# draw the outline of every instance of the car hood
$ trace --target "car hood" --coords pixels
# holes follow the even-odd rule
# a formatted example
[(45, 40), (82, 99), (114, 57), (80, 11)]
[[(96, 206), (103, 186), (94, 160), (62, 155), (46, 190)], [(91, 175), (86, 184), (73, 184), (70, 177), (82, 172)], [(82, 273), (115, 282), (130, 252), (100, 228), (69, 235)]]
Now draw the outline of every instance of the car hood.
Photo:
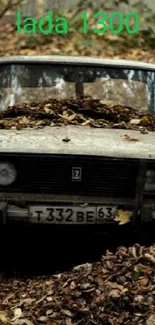
[(148, 132), (147, 134), (143, 134), (139, 131), (125, 130), (114, 129), (92, 128), (88, 126), (70, 126), (52, 127), (46, 127), (42, 129), (34, 130), (34, 129), (12, 130), (0, 130), (0, 153), (35, 153), (58, 154), (76, 154), (96, 156), (100, 156), (130, 158), (146, 158), (155, 159), (155, 132)]

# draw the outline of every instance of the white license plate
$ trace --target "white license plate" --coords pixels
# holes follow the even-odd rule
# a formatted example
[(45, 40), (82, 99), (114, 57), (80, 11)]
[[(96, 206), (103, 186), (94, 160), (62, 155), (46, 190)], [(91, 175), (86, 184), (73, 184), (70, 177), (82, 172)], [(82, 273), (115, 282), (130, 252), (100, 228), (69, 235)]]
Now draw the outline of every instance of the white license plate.
[(86, 224), (103, 223), (109, 220), (109, 221), (113, 220), (117, 213), (117, 207), (101, 206), (94, 207), (90, 206), (83, 207), (75, 206), (47, 206), (39, 205), (37, 206), (30, 206), (29, 209), (29, 213), (30, 221), (33, 223), (40, 223), (63, 224)]

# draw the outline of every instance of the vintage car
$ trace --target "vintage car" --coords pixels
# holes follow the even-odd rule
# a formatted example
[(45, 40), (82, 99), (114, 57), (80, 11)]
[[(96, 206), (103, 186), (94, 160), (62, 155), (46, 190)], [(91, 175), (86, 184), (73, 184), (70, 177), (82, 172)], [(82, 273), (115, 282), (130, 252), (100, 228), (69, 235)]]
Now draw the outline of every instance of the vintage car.
[[(155, 217), (155, 134), (153, 130), (147, 130), (143, 127), (127, 129), (118, 125), (102, 127), (104, 121), (98, 120), (99, 125), (92, 127), (89, 122), (81, 123), (67, 123), (52, 124), (39, 128), (26, 127), (21, 129), (14, 126), (10, 127), (4, 127), (4, 119), (1, 115), (10, 107), (14, 107), (14, 112), (25, 103), (34, 103), (33, 111), (37, 102), (45, 101), (49, 98), (61, 99), (73, 97), (77, 99), (87, 97), (98, 99), (105, 105), (123, 105), (129, 109), (136, 109), (140, 114), (153, 117), (155, 113), (155, 65), (134, 61), (102, 59), (83, 57), (47, 56), (15, 56), (0, 58), (0, 201), (0, 224), (20, 223), (27, 224), (47, 224), (53, 227), (65, 225), (73, 225), (73, 227), (85, 225), (100, 228), (107, 224), (123, 224), (127, 222), (135, 226), (137, 219), (140, 223), (151, 222)], [(12, 117), (5, 117), (5, 122), (11, 121)], [(89, 100), (85, 100), (89, 111)], [(135, 126), (139, 124), (139, 120), (135, 119)], [(47, 112), (51, 105), (46, 105)], [(71, 108), (76, 108), (76, 103)]]

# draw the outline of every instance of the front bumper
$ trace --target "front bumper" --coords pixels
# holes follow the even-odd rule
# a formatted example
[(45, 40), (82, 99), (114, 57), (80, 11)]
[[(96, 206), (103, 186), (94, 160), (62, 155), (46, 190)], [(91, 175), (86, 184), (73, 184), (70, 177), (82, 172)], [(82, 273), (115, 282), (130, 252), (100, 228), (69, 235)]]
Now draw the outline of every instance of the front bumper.
[[(15, 204), (5, 201), (0, 201), (0, 224), (6, 224), (11, 222), (16, 223), (34, 224), (38, 223), (36, 220), (36, 218), (32, 218), (29, 207), (35, 205), (42, 207), (40, 206), (45, 206), (45, 202), (44, 201), (34, 202), (30, 202), (25, 204), (24, 205), (22, 201), (22, 208), (20, 204)], [(150, 222), (155, 219), (155, 204), (153, 200), (146, 200), (148, 201), (143, 201), (143, 202), (139, 211), (138, 212), (137, 218), (141, 217), (140, 218), (140, 222)], [(123, 211), (128, 211), (130, 215), (130, 221), (132, 221), (132, 217), (134, 214), (134, 203), (133, 201), (125, 203), (123, 201), (119, 203), (114, 203), (115, 199), (111, 200), (112, 204), (108, 203), (103, 199), (103, 203), (99, 202), (95, 202), (88, 205), (91, 207), (92, 206), (109, 206), (109, 205), (113, 206), (117, 206), (117, 209), (121, 209)], [(111, 219), (110, 220), (107, 219), (94, 222), (94, 224), (99, 224), (99, 226), (102, 224), (106, 224), (113, 223), (117, 224), (117, 222)], [(50, 202), (46, 203), (46, 205), (55, 206), (64, 206), (70, 203), (66, 202), (60, 202), (54, 203)], [(73, 206), (75, 206), (79, 205), (79, 202), (72, 202)], [(61, 225), (65, 223), (57, 222), (57, 224)], [(49, 222), (44, 222), (47, 224), (52, 224)], [(87, 222), (84, 222), (85, 225), (87, 225)], [(73, 222), (74, 225), (77, 222)], [(91, 224), (93, 224), (92, 221)]]

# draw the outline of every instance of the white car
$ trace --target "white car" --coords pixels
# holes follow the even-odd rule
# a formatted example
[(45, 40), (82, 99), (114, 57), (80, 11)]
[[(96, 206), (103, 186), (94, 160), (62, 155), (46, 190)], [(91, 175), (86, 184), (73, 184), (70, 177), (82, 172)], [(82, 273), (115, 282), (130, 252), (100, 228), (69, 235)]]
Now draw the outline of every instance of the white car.
[[(15, 126), (5, 127), (14, 118), (3, 114), (10, 107), (14, 108), (13, 114), (17, 114), (17, 108), (20, 107), (20, 115), (24, 103), (31, 103), (32, 111), (36, 109), (36, 102), (48, 102), (48, 98), (59, 99), (74, 97), (76, 100), (89, 97), (99, 99), (103, 105), (121, 105), (153, 116), (155, 112), (155, 65), (133, 61), (101, 59), (85, 57), (41, 56), (23, 56), (0, 58), (0, 175), (0, 220), (2, 224), (16, 222), (55, 225), (91, 225), (95, 227), (100, 227), (110, 223), (116, 224), (129, 222), (134, 224), (138, 219), (142, 222), (152, 221), (155, 217), (155, 133), (152, 128), (145, 133), (143, 127), (136, 128), (140, 121), (134, 118), (135, 127), (128, 129), (116, 123), (114, 127), (104, 127), (103, 118), (98, 120), (99, 126), (91, 127), (92, 116), (87, 123), (71, 123), (61, 125), (51, 122), (41, 128), (34, 128), (30, 127), (20, 129)], [(69, 108), (76, 112), (77, 106), (71, 104)], [(55, 114), (50, 105), (46, 105), (47, 113), (50, 106), (51, 114)], [(85, 115), (89, 114), (88, 100)]]

